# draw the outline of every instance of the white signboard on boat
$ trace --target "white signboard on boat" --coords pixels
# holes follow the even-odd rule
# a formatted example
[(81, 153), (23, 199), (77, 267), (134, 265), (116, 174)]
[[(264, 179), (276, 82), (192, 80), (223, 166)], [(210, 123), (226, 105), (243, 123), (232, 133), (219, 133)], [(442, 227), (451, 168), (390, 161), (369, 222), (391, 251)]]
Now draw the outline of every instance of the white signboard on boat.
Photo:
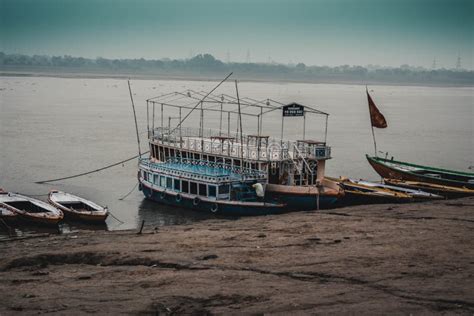
[(296, 103), (292, 103), (283, 107), (283, 116), (286, 117), (295, 117), (304, 116), (304, 111), (305, 113), (304, 106)]

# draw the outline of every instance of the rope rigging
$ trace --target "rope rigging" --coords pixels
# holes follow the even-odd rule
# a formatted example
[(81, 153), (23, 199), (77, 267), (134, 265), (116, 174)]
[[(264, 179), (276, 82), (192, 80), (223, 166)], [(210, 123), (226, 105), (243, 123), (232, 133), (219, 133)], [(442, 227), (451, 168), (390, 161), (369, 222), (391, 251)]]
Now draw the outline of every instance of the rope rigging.
[[(70, 179), (102, 171), (116, 166), (130, 161), (139, 157), (140, 157), (140, 155), (136, 155), (134, 156), (126, 159), (100, 168), (74, 175), (59, 178), (51, 179), (47, 180), (37, 181), (34, 183), (41, 184), (48, 183), (63, 180)], [(147, 153), (150, 151), (145, 151), (147, 152), (142, 153), (142, 155)]]

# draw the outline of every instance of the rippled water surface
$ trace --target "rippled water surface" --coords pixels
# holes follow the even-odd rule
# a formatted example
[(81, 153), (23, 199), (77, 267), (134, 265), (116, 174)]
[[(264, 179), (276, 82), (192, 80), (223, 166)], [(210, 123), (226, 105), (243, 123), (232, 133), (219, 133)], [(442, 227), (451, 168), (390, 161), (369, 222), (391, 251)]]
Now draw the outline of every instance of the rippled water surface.
[[(0, 77), (0, 186), (7, 190), (33, 195), (42, 195), (54, 188), (73, 193), (107, 206), (122, 223), (112, 217), (107, 220), (107, 229), (121, 229), (136, 228), (144, 218), (148, 224), (157, 226), (186, 223), (211, 217), (210, 215), (175, 209), (144, 201), (142, 193), (135, 189), (125, 200), (118, 200), (136, 185), (137, 162), (132, 162), (88, 176), (47, 184), (34, 184), (35, 181), (65, 176), (95, 169), (136, 155), (137, 149), (134, 123), (126, 80), (104, 79), (26, 77)], [(400, 160), (464, 171), (474, 164), (473, 124), (474, 88), (399, 86), (370, 86), (369, 90), (388, 122), (388, 129), (375, 130), (379, 149)], [(239, 94), (259, 100), (269, 98), (285, 103), (294, 102), (312, 106), (330, 114), (327, 140), (332, 149), (333, 159), (327, 163), (327, 174), (333, 176), (341, 175), (359, 178), (379, 179), (364, 158), (366, 153), (374, 154), (364, 85), (241, 82), (239, 86)], [(146, 151), (146, 99), (169, 92), (189, 89), (209, 91), (217, 82), (197, 81), (132, 80), (132, 84), (143, 147)], [(314, 116), (307, 118), (306, 138), (324, 139), (324, 118)], [(302, 119), (295, 118), (285, 120), (285, 135), (291, 139), (302, 138)], [(279, 137), (281, 117), (276, 112), (264, 122), (264, 133)], [(216, 92), (235, 95), (235, 86), (230, 82), (221, 86)], [(244, 132), (253, 133), (256, 129), (256, 120), (244, 119)], [(219, 128), (219, 117), (205, 117), (205, 127)], [(191, 116), (188, 124), (197, 126), (198, 116)], [(165, 113), (165, 123), (177, 113)], [(77, 227), (65, 225), (63, 230), (70, 231)], [(157, 108), (156, 125), (161, 124)]]

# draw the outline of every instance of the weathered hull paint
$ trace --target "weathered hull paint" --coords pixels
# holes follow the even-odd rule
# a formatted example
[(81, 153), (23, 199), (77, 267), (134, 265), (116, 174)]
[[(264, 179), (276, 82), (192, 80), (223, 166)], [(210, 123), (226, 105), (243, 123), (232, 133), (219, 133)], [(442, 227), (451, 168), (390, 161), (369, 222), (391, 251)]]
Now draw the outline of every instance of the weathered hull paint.
[(421, 174), (417, 174), (412, 172), (399, 170), (394, 168), (389, 167), (381, 162), (377, 161), (372, 157), (365, 155), (369, 163), (378, 174), (383, 178), (395, 179), (399, 180), (414, 181), (432, 183), (442, 185), (452, 186), (457, 187), (464, 187), (470, 189), (474, 189), (474, 184), (472, 184), (460, 181), (438, 178), (427, 176)]
[(190, 209), (195, 211), (219, 214), (233, 216), (252, 216), (276, 214), (282, 213), (286, 211), (285, 205), (278, 205), (271, 203), (254, 203), (255, 205), (240, 203), (225, 203), (218, 201), (210, 201), (203, 199), (198, 199), (190, 198), (173, 191), (158, 191), (141, 182), (141, 190), (146, 198), (159, 203), (167, 205)]
[(334, 182), (325, 179), (322, 186), (319, 188), (315, 186), (291, 186), (283, 185), (267, 184), (265, 193), (266, 197), (269, 201), (277, 201), (281, 203), (287, 204), (287, 209), (291, 211), (306, 210), (312, 210), (329, 208), (335, 204), (338, 200), (344, 196), (344, 191)]

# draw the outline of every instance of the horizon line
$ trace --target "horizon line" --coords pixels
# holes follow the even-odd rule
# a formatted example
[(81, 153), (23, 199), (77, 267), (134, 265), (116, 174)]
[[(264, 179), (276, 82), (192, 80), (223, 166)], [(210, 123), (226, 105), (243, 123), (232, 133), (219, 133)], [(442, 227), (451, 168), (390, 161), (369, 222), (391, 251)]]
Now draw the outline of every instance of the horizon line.
[(346, 66), (353, 67), (361, 67), (377, 69), (400, 69), (407, 68), (410, 70), (424, 70), (428, 71), (437, 70), (452, 70), (472, 72), (474, 69), (470, 69), (462, 67), (460, 68), (453, 67), (449, 68), (442, 67), (430, 68), (423, 66), (407, 64), (402, 64), (398, 66), (390, 66), (375, 64), (368, 64), (364, 65), (358, 64), (347, 64), (329, 65), (313, 64), (309, 65), (302, 62), (291, 62), (285, 63), (272, 60), (268, 62), (262, 62), (228, 61), (224, 61), (209, 53), (198, 53), (191, 57), (179, 58), (166, 57), (158, 58), (146, 58), (142, 57), (138, 58), (132, 58), (128, 57), (124, 58), (113, 58), (100, 56), (94, 57), (89, 57), (77, 56), (66, 54), (57, 54), (59, 55), (51, 54), (42, 54), (8, 53), (0, 50), (0, 54), (9, 55), (25, 56), (32, 57), (36, 56), (53, 58), (51, 57), (63, 57), (80, 58), (92, 60), (104, 59), (107, 60), (131, 60), (160, 61), (188, 61), (200, 56), (204, 56), (208, 55), (215, 59), (215, 60), (227, 65), (234, 64), (277, 65), (281, 65), (289, 67), (295, 67), (300, 64), (304, 65), (306, 67), (325, 67), (334, 68)]

